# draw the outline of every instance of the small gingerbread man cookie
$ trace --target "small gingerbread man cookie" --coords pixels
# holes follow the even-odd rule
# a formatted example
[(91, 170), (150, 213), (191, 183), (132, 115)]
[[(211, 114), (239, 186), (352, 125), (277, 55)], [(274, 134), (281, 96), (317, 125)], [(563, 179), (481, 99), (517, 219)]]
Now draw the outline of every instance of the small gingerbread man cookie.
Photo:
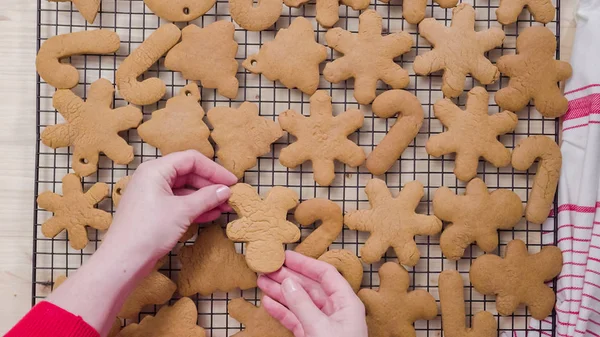
[(475, 87), (468, 94), (467, 99), (466, 110), (462, 110), (449, 99), (441, 99), (434, 104), (434, 114), (448, 130), (440, 134), (432, 136), (426, 143), (426, 150), (428, 154), (437, 157), (451, 153), (456, 153), (454, 174), (462, 181), (468, 181), (477, 175), (477, 167), (481, 156), (496, 167), (503, 167), (510, 164), (511, 156), (510, 150), (498, 140), (498, 136), (514, 130), (518, 121), (517, 115), (509, 111), (505, 111), (491, 115), (488, 114), (488, 105), (489, 95), (483, 87)]
[(405, 88), (409, 83), (408, 72), (394, 62), (394, 58), (410, 51), (413, 44), (412, 36), (405, 32), (397, 32), (382, 37), (382, 18), (375, 10), (366, 10), (359, 17), (359, 32), (355, 34), (338, 27), (328, 30), (325, 37), (328, 45), (335, 50), (345, 55), (326, 65), (323, 74), (326, 80), (333, 83), (337, 83), (354, 77), (354, 96), (359, 104), (369, 104), (376, 98), (377, 81), (381, 80), (395, 89)]
[(517, 112), (523, 109), (532, 98), (537, 110), (545, 117), (553, 118), (562, 116), (568, 110), (568, 101), (562, 93), (558, 83), (567, 79), (572, 75), (572, 69), (569, 63), (555, 59), (557, 43), (555, 35), (546, 27), (539, 26), (526, 28), (517, 38), (517, 54), (501, 56), (496, 63), (500, 71), (510, 77), (509, 85), (501, 89), (495, 94), (495, 101), (502, 108)]
[[(405, 20), (409, 23), (413, 24), (417, 24), (422, 21), (425, 17), (427, 6), (427, 0), (402, 0), (402, 13)], [(436, 3), (442, 8), (451, 8), (455, 6), (458, 2), (458, 0), (432, 0)], [(384, 3), (389, 3), (391, 0), (379, 0)]]
[(482, 84), (490, 84), (496, 81), (500, 74), (497, 67), (492, 64), (485, 56), (485, 52), (502, 45), (505, 35), (502, 29), (495, 27), (478, 32), (474, 31), (475, 21), (475, 10), (470, 4), (462, 3), (453, 9), (452, 25), (448, 27), (432, 18), (425, 19), (419, 25), (419, 33), (432, 44), (433, 50), (417, 56), (414, 62), (414, 72), (419, 75), (426, 75), (440, 70), (444, 70), (442, 90), (446, 97), (457, 97), (462, 93), (465, 86), (466, 75), (470, 74)]
[(529, 11), (532, 15), (535, 21), (543, 23), (550, 23), (554, 18), (556, 13), (556, 9), (552, 3), (552, 0), (500, 0), (499, 6), (496, 10), (497, 19), (501, 24), (506, 25), (516, 22), (524, 7), (527, 7)]
[(442, 223), (436, 216), (417, 214), (415, 210), (424, 194), (424, 187), (418, 180), (407, 183), (397, 197), (393, 197), (383, 180), (377, 179), (371, 179), (366, 185), (365, 190), (371, 206), (371, 210), (360, 210), (348, 212), (344, 217), (344, 222), (350, 229), (371, 232), (371, 235), (360, 251), (363, 262), (371, 264), (379, 261), (389, 247), (393, 247), (400, 263), (405, 265), (412, 266), (416, 265), (420, 257), (420, 253), (414, 239), (414, 235), (433, 235), (440, 232), (442, 228)]
[(315, 181), (321, 186), (329, 186), (335, 178), (334, 161), (338, 160), (352, 167), (360, 166), (366, 158), (364, 150), (346, 137), (362, 126), (364, 118), (363, 113), (357, 109), (352, 109), (334, 117), (332, 113), (331, 97), (324, 91), (317, 91), (310, 99), (310, 117), (306, 117), (292, 110), (287, 110), (279, 115), (279, 121), (282, 128), (289, 133), (297, 137), (297, 141), (282, 149), (279, 158), (282, 165), (293, 168), (308, 160), (312, 161)]

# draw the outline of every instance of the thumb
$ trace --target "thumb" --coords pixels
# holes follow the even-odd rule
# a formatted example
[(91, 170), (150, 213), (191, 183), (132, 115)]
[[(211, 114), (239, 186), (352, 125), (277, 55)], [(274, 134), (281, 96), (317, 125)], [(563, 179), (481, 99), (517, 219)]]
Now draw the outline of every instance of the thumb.
[(282, 292), (288, 308), (298, 319), (300, 323), (305, 329), (318, 324), (315, 324), (326, 317), (314, 303), (308, 294), (299, 283), (291, 278), (286, 278), (282, 283)]
[(224, 185), (217, 184), (213, 185), (207, 186), (187, 195), (177, 197), (178, 202), (182, 203), (186, 213), (186, 216), (192, 221), (201, 215), (217, 207), (226, 201), (227, 201), (231, 194), (230, 188)]

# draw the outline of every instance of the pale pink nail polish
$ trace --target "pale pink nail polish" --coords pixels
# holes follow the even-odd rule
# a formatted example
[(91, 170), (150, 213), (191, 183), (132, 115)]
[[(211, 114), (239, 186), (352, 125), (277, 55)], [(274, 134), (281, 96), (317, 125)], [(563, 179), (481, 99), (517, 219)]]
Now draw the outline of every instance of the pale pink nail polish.
[(219, 188), (218, 188), (216, 192), (217, 198), (220, 201), (224, 201), (228, 199), (230, 197), (231, 193), (230, 188), (226, 186), (224, 186)]

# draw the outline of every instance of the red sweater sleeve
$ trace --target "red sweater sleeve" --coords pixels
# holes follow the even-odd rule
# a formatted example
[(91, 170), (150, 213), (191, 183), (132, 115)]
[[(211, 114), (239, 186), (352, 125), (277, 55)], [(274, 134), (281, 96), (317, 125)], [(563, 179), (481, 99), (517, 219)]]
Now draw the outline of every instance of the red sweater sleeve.
[(32, 308), (4, 337), (23, 337), (27, 336), (54, 337), (99, 337), (99, 333), (79, 316), (77, 316), (51, 303), (43, 301)]

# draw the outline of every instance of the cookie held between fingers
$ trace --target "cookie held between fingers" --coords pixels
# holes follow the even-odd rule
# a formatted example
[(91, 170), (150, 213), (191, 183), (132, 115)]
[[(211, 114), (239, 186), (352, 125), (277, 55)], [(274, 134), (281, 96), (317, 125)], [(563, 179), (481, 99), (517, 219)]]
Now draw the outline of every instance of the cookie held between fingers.
[(518, 170), (526, 170), (533, 165), (534, 161), (539, 158), (540, 160), (530, 193), (528, 199), (525, 214), (526, 219), (530, 222), (537, 224), (541, 224), (548, 218), (554, 199), (556, 191), (562, 163), (562, 156), (559, 145), (547, 136), (531, 136), (520, 141), (512, 154), (512, 166)]
[(432, 295), (423, 290), (408, 291), (409, 285), (409, 274), (403, 267), (393, 262), (387, 262), (381, 266), (379, 270), (380, 286), (379, 290), (363, 289), (358, 292), (358, 296), (365, 305), (369, 337), (406, 336), (415, 336), (414, 322), (423, 319), (427, 320), (434, 319), (437, 315), (437, 305)]
[(563, 262), (561, 250), (554, 246), (544, 246), (540, 252), (530, 255), (525, 244), (522, 240), (513, 240), (507, 244), (505, 259), (492, 254), (488, 254), (478, 257), (472, 265), (470, 271), (470, 280), (476, 290), (485, 295), (496, 294), (496, 309), (502, 315), (512, 315), (521, 303), (525, 304), (535, 319), (542, 320), (552, 313), (555, 301), (555, 292), (544, 283), (550, 281), (561, 272)]
[(281, 186), (275, 186), (268, 192), (266, 197), (262, 199), (254, 188), (247, 184), (239, 183), (231, 187), (231, 196), (228, 202), (240, 218), (228, 223), (226, 232), (228, 237), (235, 242), (247, 242), (246, 253), (246, 261), (251, 269), (256, 272), (267, 273), (276, 271), (284, 264), (285, 254), (283, 244), (297, 242), (300, 238), (300, 231), (297, 226), (287, 220), (287, 212), (298, 204), (298, 196), (295, 191)]
[(517, 38), (517, 55), (504, 55), (498, 59), (497, 64), (499, 70), (510, 78), (507, 86), (499, 90), (495, 95), (495, 101), (501, 107), (515, 112), (524, 109), (532, 98), (536, 109), (545, 117), (553, 118), (562, 116), (568, 110), (568, 101), (562, 93), (558, 83), (567, 79), (572, 75), (572, 69), (569, 63), (555, 59), (557, 43), (554, 33), (545, 27), (527, 27)]
[(72, 146), (73, 152), (72, 168), (79, 176), (87, 176), (97, 171), (98, 167), (99, 153), (102, 152), (117, 164), (126, 165), (134, 159), (133, 149), (118, 133), (138, 126), (142, 120), (142, 113), (139, 109), (129, 105), (112, 110), (114, 88), (108, 80), (102, 78), (91, 84), (86, 102), (67, 89), (57, 90), (53, 97), (53, 106), (65, 119), (66, 123), (46, 127), (41, 135), (41, 141), (52, 149)]
[(152, 12), (161, 18), (174, 22), (187, 22), (192, 21), (208, 12), (213, 7), (217, 0), (171, 0), (167, 1), (163, 0), (144, 0), (144, 2)]
[(78, 84), (80, 76), (78, 70), (70, 64), (66, 63), (61, 63), (60, 60), (74, 55), (91, 54), (107, 54), (116, 52), (119, 48), (120, 44), (120, 40), (118, 34), (112, 31), (101, 29), (96, 30), (84, 31), (59, 35), (51, 37), (41, 45), (36, 58), (36, 70), (42, 79), (52, 86), (61, 89), (69, 89), (74, 87)]
[(107, 230), (111, 224), (113, 218), (109, 213), (93, 207), (108, 196), (109, 188), (107, 184), (103, 183), (95, 183), (89, 190), (84, 193), (79, 176), (72, 174), (68, 174), (62, 178), (62, 186), (63, 196), (49, 191), (42, 192), (37, 198), (37, 202), (39, 207), (54, 213), (53, 217), (47, 220), (42, 224), (41, 228), (43, 235), (50, 238), (54, 237), (64, 230), (67, 230), (69, 242), (72, 248), (78, 250), (82, 249), (87, 245), (88, 241), (86, 226), (101, 230)]
[(509, 190), (499, 189), (489, 193), (486, 185), (481, 179), (476, 178), (467, 183), (465, 195), (456, 195), (447, 187), (441, 187), (435, 192), (433, 200), (433, 212), (439, 218), (450, 223), (441, 234), (440, 241), (440, 246), (443, 253), (449, 260), (458, 260), (464, 255), (464, 251), (471, 243), (476, 242), (479, 248), (486, 252), (492, 252), (498, 245), (498, 229), (508, 230), (514, 227), (519, 221), (523, 214), (523, 205), (518, 195)]
[(464, 289), (462, 277), (456, 270), (444, 270), (439, 276), (439, 289), (440, 305), (442, 314), (442, 325), (445, 337), (493, 337), (497, 336), (497, 324), (493, 315), (486, 311), (481, 311), (475, 314), (472, 318), (471, 328), (466, 327), (465, 323), (466, 313), (465, 315)]
[[(404, 18), (409, 23), (413, 24), (417, 24), (422, 21), (425, 17), (427, 6), (427, 0), (402, 0), (402, 14)], [(432, 0), (436, 3), (442, 8), (451, 8), (457, 5), (458, 0)], [(391, 0), (379, 0), (384, 3), (389, 3)]]
[(120, 94), (129, 102), (138, 105), (147, 105), (152, 104), (160, 100), (164, 95), (166, 91), (166, 85), (162, 80), (156, 77), (148, 78), (140, 82), (136, 80), (174, 46), (176, 45), (181, 36), (181, 32), (177, 26), (173, 24), (167, 24), (161, 26), (155, 31), (137, 48), (124, 60), (118, 68), (115, 75), (115, 81)]
[[(348, 6), (357, 11), (369, 8), (370, 0), (316, 0), (315, 2), (316, 20), (322, 27), (329, 28), (336, 24), (339, 20), (339, 5), (342, 4)], [(284, 3), (289, 7), (297, 8), (310, 1), (311, 0), (284, 0)]]
[(417, 97), (407, 91), (401, 90), (390, 90), (381, 94), (373, 101), (372, 110), (377, 117), (384, 118), (389, 118), (398, 115), (398, 118), (383, 139), (368, 156), (366, 162), (367, 169), (374, 175), (381, 175), (391, 168), (404, 151), (417, 135), (422, 125), (424, 117), (424, 111)]
[[(99, 10), (100, 6), (101, 0), (47, 0), (53, 2), (71, 2), (77, 9), (87, 22), (91, 24), (94, 22)], [(92, 42), (98, 42), (93, 40), (89, 40)]]
[(241, 27), (249, 31), (262, 31), (272, 26), (280, 18), (283, 7), (283, 0), (258, 0), (256, 7), (253, 0), (229, 0), (229, 7), (231, 18)]
[(498, 140), (498, 136), (513, 131), (516, 127), (518, 120), (517, 116), (509, 111), (505, 111), (491, 115), (488, 114), (488, 107), (489, 95), (483, 87), (475, 87), (467, 95), (466, 109), (462, 110), (449, 99), (442, 99), (437, 101), (434, 106), (434, 115), (448, 130), (432, 137), (426, 143), (426, 152), (436, 158), (450, 153), (456, 153), (454, 174), (462, 181), (468, 181), (477, 175), (477, 168), (480, 156), (496, 167), (504, 167), (510, 164), (511, 156), (510, 150)]
[(238, 68), (238, 63), (235, 57), (238, 49), (238, 45), (234, 38), (235, 29), (233, 23), (222, 20), (208, 25), (202, 28), (192, 24), (185, 27), (182, 31), (182, 41), (170, 50), (165, 58), (165, 67), (170, 70), (181, 72), (183, 77), (188, 80), (199, 80), (204, 88), (216, 89), (219, 94), (231, 99), (237, 97), (239, 84), (236, 75)]
[(167, 101), (165, 108), (152, 112), (152, 118), (138, 127), (138, 133), (142, 139), (149, 144), (158, 148), (163, 156), (170, 153), (192, 149), (196, 150), (209, 158), (214, 157), (214, 151), (208, 139), (211, 132), (203, 121), (204, 111), (199, 103), (200, 98), (200, 92), (198, 86), (194, 83), (190, 83), (181, 89), (178, 96), (174, 96)]
[(255, 166), (258, 162), (257, 158), (270, 152), (272, 143), (283, 136), (283, 132), (280, 126), (273, 121), (260, 116), (257, 104), (245, 102), (238, 109), (234, 108), (221, 106), (213, 108), (207, 112), (208, 119), (213, 128), (211, 136), (217, 146), (216, 154), (220, 164), (235, 175), (239, 179), (243, 177), (245, 171)]
[(205, 330), (201, 327), (197, 325), (198, 312), (195, 303), (190, 299), (186, 297), (180, 299), (172, 306), (163, 306), (155, 316), (145, 316), (139, 324), (133, 323), (128, 325), (119, 333), (118, 337), (150, 337), (173, 336), (198, 337), (206, 337)]
[(344, 217), (344, 224), (353, 230), (372, 232), (371, 235), (360, 251), (362, 261), (369, 264), (378, 262), (391, 246), (394, 250), (400, 263), (405, 265), (412, 266), (416, 265), (420, 257), (420, 253), (414, 239), (414, 235), (433, 235), (439, 233), (442, 228), (441, 220), (431, 215), (416, 214), (415, 210), (424, 195), (423, 185), (417, 181), (407, 182), (397, 197), (393, 197), (383, 180), (377, 179), (371, 179), (366, 185), (365, 190), (371, 206), (370, 210), (360, 210), (348, 212)]
[(364, 118), (363, 113), (357, 109), (352, 109), (333, 117), (331, 98), (325, 91), (319, 90), (310, 99), (310, 117), (306, 117), (292, 110), (287, 110), (279, 115), (279, 123), (284, 130), (296, 137), (297, 141), (282, 149), (279, 157), (281, 164), (289, 168), (294, 168), (306, 161), (312, 161), (315, 181), (322, 186), (329, 186), (335, 178), (334, 160), (338, 160), (352, 167), (357, 167), (365, 161), (365, 154), (361, 147), (346, 138), (362, 126)]
[(499, 6), (496, 10), (496, 15), (498, 20), (501, 24), (506, 25), (516, 22), (524, 7), (527, 7), (529, 11), (532, 15), (535, 21), (543, 23), (549, 23), (555, 18), (556, 10), (551, 0), (500, 0)]
[(257, 54), (250, 55), (242, 64), (244, 68), (255, 74), (262, 74), (270, 80), (275, 81), (280, 80), (283, 85), (290, 89), (297, 88), (307, 94), (312, 95), (318, 87), (320, 77), (319, 64), (327, 59), (327, 50), (325, 46), (316, 42), (312, 25), (305, 17), (297, 17), (287, 29), (280, 29), (277, 33), (274, 40), (264, 43)]
[(244, 255), (237, 253), (233, 242), (228, 239), (219, 225), (215, 224), (205, 228), (200, 233), (193, 246), (183, 246), (178, 254), (181, 262), (181, 269), (178, 282), (178, 292), (184, 296), (190, 296), (198, 293), (203, 296), (207, 296), (217, 291), (228, 292), (238, 288), (244, 290), (256, 287), (257, 275), (247, 266)]
[(333, 83), (337, 83), (354, 77), (354, 96), (359, 104), (369, 104), (375, 99), (377, 83), (379, 79), (395, 89), (404, 88), (409, 84), (408, 72), (394, 62), (394, 58), (410, 51), (413, 44), (412, 37), (406, 32), (397, 32), (382, 37), (382, 18), (375, 10), (366, 10), (359, 17), (359, 32), (355, 34), (338, 27), (328, 30), (325, 36), (328, 46), (345, 55), (338, 59), (326, 64), (323, 74), (326, 80)]
[(228, 303), (228, 312), (230, 316), (245, 326), (245, 329), (233, 335), (233, 337), (294, 337), (293, 333), (287, 329), (267, 312), (262, 306), (257, 307), (244, 299), (245, 298), (235, 298)]
[(474, 29), (475, 25), (475, 11), (471, 5), (463, 3), (453, 9), (452, 25), (448, 27), (432, 18), (425, 19), (419, 25), (419, 33), (432, 44), (433, 50), (417, 56), (414, 62), (414, 72), (419, 75), (426, 75), (440, 70), (444, 71), (442, 82), (442, 91), (446, 97), (457, 97), (464, 91), (466, 75), (470, 74), (483, 85), (490, 84), (496, 81), (500, 74), (497, 67), (492, 64), (485, 56), (486, 52), (502, 45), (505, 35), (502, 29), (495, 27), (485, 30), (476, 32)]

